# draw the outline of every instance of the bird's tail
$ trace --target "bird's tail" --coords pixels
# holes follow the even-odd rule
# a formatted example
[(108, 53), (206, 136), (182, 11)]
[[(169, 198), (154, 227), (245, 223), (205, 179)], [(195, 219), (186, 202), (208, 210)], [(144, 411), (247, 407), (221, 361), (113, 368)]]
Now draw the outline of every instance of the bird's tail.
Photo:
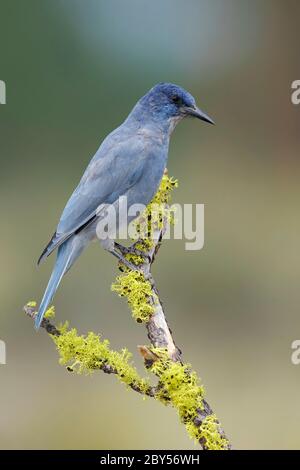
[(78, 257), (82, 250), (82, 247), (77, 242), (76, 237), (72, 237), (61, 245), (58, 250), (56, 262), (45, 292), (42, 300), (40, 305), (38, 313), (35, 319), (35, 328), (39, 329), (40, 326), (48, 306), (57, 290), (62, 278), (67, 271)]

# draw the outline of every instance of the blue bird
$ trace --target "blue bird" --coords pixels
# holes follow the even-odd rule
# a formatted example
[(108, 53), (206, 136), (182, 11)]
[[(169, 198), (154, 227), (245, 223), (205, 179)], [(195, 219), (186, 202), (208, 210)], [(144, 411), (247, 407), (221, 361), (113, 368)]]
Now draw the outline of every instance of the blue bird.
[[(162, 178), (167, 161), (170, 136), (176, 125), (185, 117), (195, 117), (212, 124), (215, 124), (209, 117), (198, 108), (192, 95), (179, 86), (169, 83), (160, 83), (155, 86), (144, 96), (137, 103), (123, 124), (108, 135), (102, 143), (86, 169), (78, 185), (71, 196), (64, 209), (55, 233), (39, 258), (38, 264), (58, 248), (56, 262), (37, 314), (34, 327), (39, 328), (46, 310), (58, 287), (64, 274), (68, 271), (90, 241), (96, 238), (96, 229), (100, 215), (98, 210), (99, 206), (107, 204), (117, 204), (120, 196), (126, 196), (128, 207), (134, 204), (140, 204), (147, 205), (155, 194)], [(109, 243), (102, 243), (103, 247), (122, 260), (124, 259), (117, 249), (114, 241), (110, 239)]]

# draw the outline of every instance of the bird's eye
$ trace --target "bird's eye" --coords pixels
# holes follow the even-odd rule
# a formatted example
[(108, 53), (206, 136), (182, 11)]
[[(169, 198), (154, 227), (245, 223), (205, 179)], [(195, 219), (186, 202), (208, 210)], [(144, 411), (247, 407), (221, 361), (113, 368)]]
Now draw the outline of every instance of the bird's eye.
[(171, 98), (173, 102), (174, 103), (178, 105), (182, 104), (182, 99), (179, 97), (181, 96), (175, 95), (173, 96), (171, 97), (173, 98)]

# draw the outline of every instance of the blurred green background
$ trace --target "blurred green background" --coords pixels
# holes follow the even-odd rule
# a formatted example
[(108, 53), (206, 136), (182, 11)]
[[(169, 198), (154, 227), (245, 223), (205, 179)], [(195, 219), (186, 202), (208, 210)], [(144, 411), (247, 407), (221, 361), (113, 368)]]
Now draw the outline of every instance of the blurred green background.
[[(68, 197), (103, 138), (124, 119), (137, 99), (158, 81), (170, 81), (180, 84), (195, 96), (200, 107), (216, 119), (216, 127), (189, 120), (179, 125), (170, 146), (169, 172), (181, 181), (173, 202), (205, 204), (205, 248), (200, 252), (186, 252), (182, 241), (166, 241), (153, 268), (175, 338), (184, 351), (184, 357), (198, 371), (206, 387), (208, 399), (221, 420), (235, 448), (300, 448), (300, 366), (291, 365), (291, 342), (300, 337), (300, 312), (299, 213), (300, 191), (299, 125), (300, 107), (291, 105), (291, 82), (300, 78), (299, 46), (300, 36), (299, 24), (300, 6), (299, 0), (106, 0), (0, 0), (0, 78), (7, 84), (7, 104), (0, 107), (0, 176), (1, 232), (0, 294), (1, 298), (0, 338), (7, 343), (7, 365), (0, 365), (0, 448), (96, 448), (100, 449), (131, 448), (195, 448), (173, 410), (124, 389), (115, 378), (98, 373), (90, 377), (74, 376), (58, 365), (56, 350), (44, 331), (35, 333), (32, 322), (22, 314), (22, 306), (29, 300), (41, 298), (51, 271), (54, 257), (37, 269), (36, 260), (52, 233)], [(116, 273), (116, 262), (94, 243), (64, 280), (55, 299), (58, 321), (68, 320), (81, 331), (101, 331), (115, 349), (127, 346), (134, 354), (135, 363), (143, 370), (135, 345), (147, 342), (143, 327), (134, 323), (125, 303), (109, 290)]]

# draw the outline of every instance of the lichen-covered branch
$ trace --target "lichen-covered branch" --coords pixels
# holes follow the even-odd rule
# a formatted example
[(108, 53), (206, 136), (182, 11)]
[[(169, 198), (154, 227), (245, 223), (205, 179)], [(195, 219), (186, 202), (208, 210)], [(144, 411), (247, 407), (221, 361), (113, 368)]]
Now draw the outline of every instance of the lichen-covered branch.
[[(58, 327), (54, 326), (49, 319), (54, 316), (54, 309), (52, 306), (46, 313), (41, 325), (51, 337), (56, 345), (60, 355), (60, 364), (66, 366), (69, 372), (86, 373), (91, 373), (95, 371), (100, 370), (108, 374), (115, 374), (120, 381), (133, 390), (143, 395), (153, 397), (157, 392), (157, 388), (150, 385), (148, 380), (140, 377), (136, 369), (131, 362), (131, 353), (125, 348), (121, 352), (110, 350), (109, 340), (102, 340), (100, 336), (91, 332), (86, 335), (78, 335), (76, 328), (68, 329), (68, 322)], [(36, 302), (29, 302), (24, 308), (25, 313), (34, 320), (36, 313)]]
[[(54, 316), (54, 307), (49, 308), (41, 325), (53, 339), (60, 355), (60, 364), (67, 366), (67, 370), (79, 373), (89, 373), (99, 370), (114, 375), (129, 388), (145, 396), (152, 397), (164, 404), (174, 406), (189, 435), (198, 442), (206, 450), (229, 450), (231, 447), (223, 429), (205, 398), (204, 388), (198, 377), (189, 364), (183, 363), (182, 353), (176, 345), (166, 319), (162, 303), (155, 282), (151, 273), (151, 267), (159, 249), (168, 224), (174, 222), (174, 215), (169, 205), (172, 190), (177, 186), (177, 182), (165, 173), (158, 192), (145, 211), (135, 224), (138, 238), (129, 248), (117, 245), (120, 252), (136, 269), (131, 269), (120, 261), (119, 267), (122, 271), (112, 286), (112, 290), (122, 297), (126, 298), (135, 321), (145, 324), (150, 342), (149, 346), (138, 346), (147, 371), (157, 377), (157, 386), (151, 386), (149, 380), (140, 376), (131, 361), (131, 355), (126, 348), (119, 352), (111, 350), (108, 340), (102, 340), (100, 336), (90, 332), (86, 336), (78, 335), (76, 329), (69, 329), (68, 323), (55, 327), (49, 319)], [(30, 317), (35, 317), (36, 303), (32, 302), (23, 308)]]
[[(125, 269), (125, 272), (117, 278), (116, 283), (113, 284), (112, 290), (117, 292), (121, 296), (126, 297), (131, 308), (133, 317), (139, 322), (144, 322), (146, 326), (149, 340), (154, 347), (163, 348), (167, 348), (170, 358), (177, 360), (181, 360), (181, 352), (176, 346), (170, 330), (168, 326), (161, 301), (159, 297), (158, 291), (151, 272), (151, 268), (162, 242), (163, 237), (166, 231), (168, 224), (174, 222), (174, 214), (169, 206), (172, 190), (178, 185), (177, 181), (169, 177), (166, 170), (160, 186), (160, 187), (152, 202), (148, 206), (145, 213), (139, 219), (137, 223), (137, 230), (140, 236), (139, 240), (130, 247), (127, 256), (130, 261), (135, 263), (139, 270), (138, 272)], [(137, 256), (135, 253), (137, 249), (144, 256)], [(140, 298), (141, 294), (144, 294), (142, 303)], [(146, 285), (146, 289), (140, 287)]]
[[(196, 373), (192, 371), (190, 365), (183, 363), (181, 350), (176, 346), (172, 333), (168, 325), (161, 300), (151, 272), (151, 266), (159, 249), (168, 224), (174, 222), (174, 214), (169, 206), (172, 191), (177, 185), (177, 181), (169, 177), (166, 170), (159, 190), (143, 216), (140, 229), (141, 235), (140, 239), (129, 248), (128, 260), (134, 261), (135, 252), (137, 248), (145, 255), (137, 257), (136, 262), (139, 270), (138, 274), (125, 268), (125, 272), (118, 277), (116, 282), (111, 288), (121, 296), (126, 297), (132, 312), (133, 317), (139, 322), (144, 322), (146, 327), (151, 344), (151, 348), (143, 347), (139, 349), (144, 358), (146, 367), (152, 372), (159, 377), (159, 393), (154, 397), (168, 404), (172, 404), (177, 411), (181, 420), (185, 425), (190, 436), (198, 441), (203, 449), (214, 450), (229, 450), (231, 447), (225, 433), (212, 409), (204, 397), (204, 388), (200, 385)], [(140, 289), (136, 277), (138, 275), (142, 286), (147, 282), (147, 289)], [(135, 276), (135, 283), (131, 282)], [(140, 297), (143, 291), (145, 296)], [(135, 288), (129, 288), (133, 284)]]

